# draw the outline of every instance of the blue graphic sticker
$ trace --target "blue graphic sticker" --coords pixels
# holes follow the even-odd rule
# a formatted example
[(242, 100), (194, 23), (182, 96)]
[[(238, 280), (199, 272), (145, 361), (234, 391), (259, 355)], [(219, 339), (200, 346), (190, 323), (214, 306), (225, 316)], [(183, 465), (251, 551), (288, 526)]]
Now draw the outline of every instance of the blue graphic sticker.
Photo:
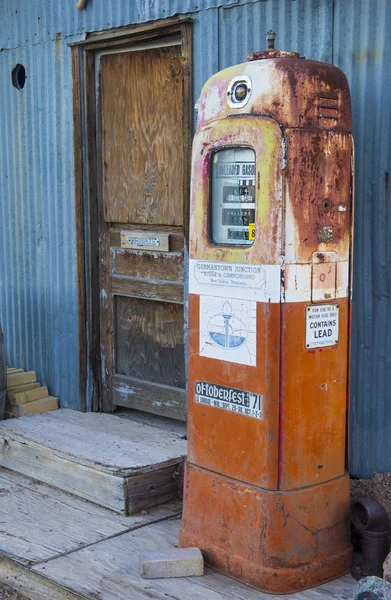
[(222, 307), (222, 312), (215, 315), (210, 319), (208, 326), (208, 331), (210, 336), (214, 343), (223, 348), (230, 350), (236, 349), (240, 347), (246, 342), (248, 335), (248, 330), (242, 320), (232, 314), (232, 308), (229, 302), (225, 301)]

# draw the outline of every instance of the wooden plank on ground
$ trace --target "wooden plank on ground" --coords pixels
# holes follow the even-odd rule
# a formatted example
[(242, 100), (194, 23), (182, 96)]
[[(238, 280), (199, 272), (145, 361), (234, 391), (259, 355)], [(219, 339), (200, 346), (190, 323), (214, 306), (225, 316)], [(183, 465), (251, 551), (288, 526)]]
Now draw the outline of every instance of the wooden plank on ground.
[[(154, 524), (143, 528), (99, 543), (93, 546), (33, 567), (34, 572), (43, 575), (50, 580), (88, 598), (98, 597), (102, 600), (121, 600), (125, 597), (143, 600), (170, 598), (185, 600), (279, 600), (285, 600), (286, 596), (275, 595), (262, 593), (241, 584), (208, 569), (204, 577), (148, 580), (143, 579), (140, 574), (139, 562), (140, 556), (152, 551), (170, 548), (177, 545), (180, 523), (177, 519)], [(356, 583), (351, 576), (346, 576), (338, 580), (308, 591), (292, 594), (289, 598), (293, 600), (324, 600), (329, 597), (335, 600), (345, 600), (350, 597)]]
[[(4, 585), (21, 594), (22, 597), (31, 600), (79, 600), (85, 598), (85, 596), (71, 592), (41, 576), (31, 571), (30, 569), (4, 557), (0, 557), (0, 576), (1, 590)], [(12, 598), (15, 596), (11, 595), (8, 597)]]
[(171, 517), (181, 511), (180, 502), (167, 504), (130, 517), (121, 516), (103, 508), (74, 497), (68, 494), (4, 469), (0, 473), (0, 511), (1, 517), (0, 540), (0, 555), (5, 555), (22, 564), (34, 564), (81, 548), (126, 531), (130, 531), (149, 523)]

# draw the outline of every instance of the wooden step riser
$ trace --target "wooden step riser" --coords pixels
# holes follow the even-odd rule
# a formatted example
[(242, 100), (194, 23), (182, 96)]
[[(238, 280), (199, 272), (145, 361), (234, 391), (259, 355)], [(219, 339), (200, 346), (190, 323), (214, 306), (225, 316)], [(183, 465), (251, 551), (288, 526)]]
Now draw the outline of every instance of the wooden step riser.
[(177, 464), (143, 473), (138, 473), (133, 476), (115, 475), (91, 468), (58, 455), (51, 449), (7, 435), (0, 434), (0, 466), (22, 474), (121, 514), (132, 514), (146, 508), (157, 505), (177, 497), (178, 491), (173, 475)]

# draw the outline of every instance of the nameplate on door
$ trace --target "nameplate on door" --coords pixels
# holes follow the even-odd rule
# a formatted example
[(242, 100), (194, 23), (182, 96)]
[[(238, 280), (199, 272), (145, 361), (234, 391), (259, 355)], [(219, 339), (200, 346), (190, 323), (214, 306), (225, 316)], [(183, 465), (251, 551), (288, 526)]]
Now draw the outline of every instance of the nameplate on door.
[(169, 233), (154, 232), (143, 230), (139, 230), (137, 231), (121, 231), (121, 248), (138, 249), (142, 250), (169, 251)]

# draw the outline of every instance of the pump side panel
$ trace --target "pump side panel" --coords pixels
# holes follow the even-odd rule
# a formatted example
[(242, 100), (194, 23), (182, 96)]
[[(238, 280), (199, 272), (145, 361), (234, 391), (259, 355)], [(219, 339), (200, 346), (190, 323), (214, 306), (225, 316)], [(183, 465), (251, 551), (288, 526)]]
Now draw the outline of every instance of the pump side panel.
[[(282, 382), (280, 404), (280, 467), (279, 490), (292, 490), (322, 483), (341, 476), (345, 469), (346, 420), (347, 409), (349, 322), (349, 268), (351, 233), (351, 162), (352, 142), (350, 134), (297, 131), (288, 131), (288, 154), (286, 212), (286, 234), (285, 301), (282, 305), (282, 324), (281, 361)], [(305, 316), (316, 308), (332, 307), (339, 311), (339, 335), (330, 337), (330, 344), (320, 347), (307, 347), (306, 328), (314, 325)], [(313, 335), (318, 338), (328, 331), (320, 328)]]
[[(188, 462), (198, 466), (267, 489), (277, 489), (278, 479), (279, 362), (280, 346), (280, 274), (282, 190), (281, 169), (282, 141), (278, 125), (270, 119), (243, 117), (239, 119), (224, 119), (197, 132), (193, 149), (189, 290), (189, 345)], [(210, 160), (213, 151), (223, 147), (250, 145), (256, 152), (256, 223), (255, 240), (252, 246), (215, 245), (210, 242), (208, 230)], [(255, 342), (250, 349), (251, 357), (246, 356), (243, 349), (227, 351), (221, 359), (210, 355), (214, 352), (213, 339), (209, 339), (205, 310), (212, 303), (220, 314), (226, 301), (239, 319), (251, 319), (251, 334)], [(251, 404), (256, 397), (262, 397), (262, 415), (250, 416), (243, 405), (236, 406), (234, 410), (215, 405), (213, 397), (205, 397), (201, 403), (196, 385), (210, 384), (211, 395), (238, 390), (251, 393)], [(256, 267), (260, 278), (248, 288), (239, 284), (235, 289), (223, 281), (226, 266), (234, 272), (248, 274), (247, 268)], [(216, 285), (204, 284), (200, 272), (209, 264), (224, 269), (216, 277)], [(202, 348), (212, 348), (205, 354)]]

